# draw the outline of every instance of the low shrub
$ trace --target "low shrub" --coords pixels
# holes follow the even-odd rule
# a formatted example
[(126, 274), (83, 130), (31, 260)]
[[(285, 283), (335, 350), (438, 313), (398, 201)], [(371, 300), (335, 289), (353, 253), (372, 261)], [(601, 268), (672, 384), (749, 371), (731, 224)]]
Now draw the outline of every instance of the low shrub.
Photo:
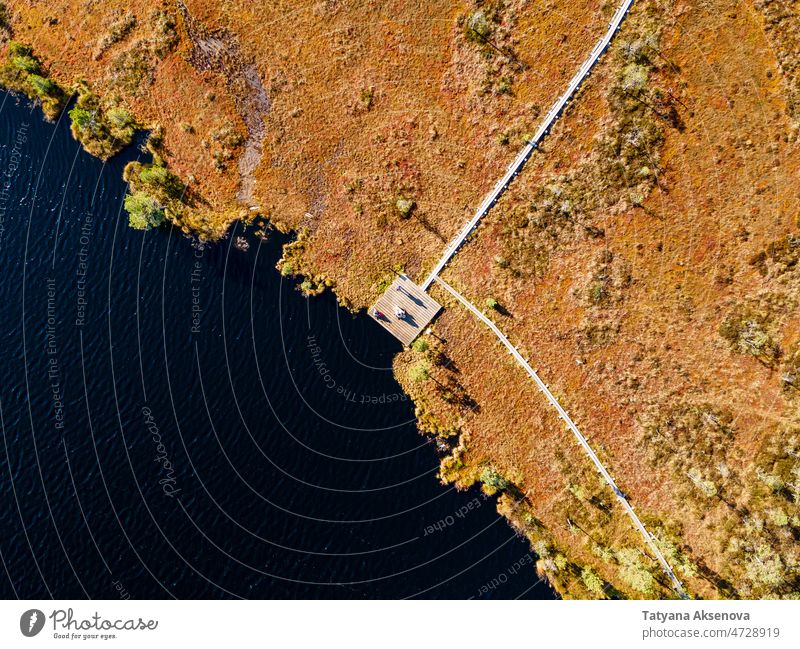
[(39, 102), (47, 119), (52, 120), (58, 115), (64, 106), (66, 98), (64, 93), (58, 85), (47, 77), (47, 73), (39, 61), (33, 54), (32, 49), (28, 46), (15, 41), (10, 41), (8, 45), (5, 62), (0, 68), (0, 84), (12, 92), (21, 92), (30, 98)]

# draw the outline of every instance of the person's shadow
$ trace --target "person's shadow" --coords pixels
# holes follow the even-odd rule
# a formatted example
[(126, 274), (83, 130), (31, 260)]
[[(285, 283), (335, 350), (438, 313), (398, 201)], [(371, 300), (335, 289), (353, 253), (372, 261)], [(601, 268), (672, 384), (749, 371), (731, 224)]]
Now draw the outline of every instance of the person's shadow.
[(411, 326), (415, 328), (419, 328), (418, 324), (415, 320), (412, 315), (411, 315), (406, 312), (405, 315), (400, 318), (399, 319), (407, 323)]
[(423, 301), (411, 293), (406, 289), (402, 287), (398, 286), (397, 290), (405, 295), (417, 305), (423, 308), (428, 308)]

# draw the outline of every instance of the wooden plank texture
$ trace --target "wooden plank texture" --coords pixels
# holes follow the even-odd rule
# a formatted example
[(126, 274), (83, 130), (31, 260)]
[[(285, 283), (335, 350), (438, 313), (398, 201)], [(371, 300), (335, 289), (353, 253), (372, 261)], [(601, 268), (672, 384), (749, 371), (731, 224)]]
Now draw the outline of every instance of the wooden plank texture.
[[(405, 275), (400, 275), (369, 310), (370, 316), (405, 345), (408, 346), (419, 335), (442, 308), (438, 303)], [(395, 314), (397, 306), (405, 311), (405, 317), (398, 318)]]

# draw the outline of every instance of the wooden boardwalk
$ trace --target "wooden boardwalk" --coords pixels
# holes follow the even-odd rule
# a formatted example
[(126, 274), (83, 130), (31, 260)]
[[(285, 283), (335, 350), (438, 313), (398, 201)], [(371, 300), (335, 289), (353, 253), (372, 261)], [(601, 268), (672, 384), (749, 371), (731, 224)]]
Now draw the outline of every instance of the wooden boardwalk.
[(683, 600), (688, 598), (684, 588), (656, 543), (656, 538), (647, 530), (629, 502), (625, 493), (621, 491), (612, 477), (592, 448), (586, 438), (544, 382), (517, 349), (490, 319), (444, 280), (436, 275), (435, 281), (458, 300), (480, 320), (489, 327), (516, 360), (527, 372), (567, 426), (592, 461), (602, 477), (613, 491), (621, 505), (672, 582), (673, 587)]
[(623, 0), (610, 22), (608, 29), (572, 79), (567, 89), (556, 101), (533, 136), (527, 143), (507, 169), (505, 173), (480, 205), (472, 219), (468, 221), (446, 248), (442, 256), (421, 286), (423, 290), (427, 290), (452, 257), (485, 215), (494, 205), (507, 188), (510, 182), (519, 174), (534, 150), (544, 138), (553, 124), (561, 115), (563, 111), (604, 52), (609, 46), (613, 37), (619, 28), (634, 0)]
[[(407, 346), (419, 335), (442, 308), (436, 301), (405, 275), (400, 275), (369, 310), (369, 315), (394, 336)], [(396, 308), (402, 309), (406, 314), (402, 317), (396, 317)]]

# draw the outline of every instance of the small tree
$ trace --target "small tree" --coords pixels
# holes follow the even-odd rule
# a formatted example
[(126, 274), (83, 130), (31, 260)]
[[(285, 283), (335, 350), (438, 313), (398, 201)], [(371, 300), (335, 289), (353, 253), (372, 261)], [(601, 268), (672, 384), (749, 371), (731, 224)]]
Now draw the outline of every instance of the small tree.
[(57, 96), (59, 90), (57, 85), (51, 80), (36, 74), (30, 74), (28, 77), (28, 81), (36, 94), (40, 98), (44, 98)]
[(428, 362), (423, 360), (424, 361), (420, 361), (409, 369), (409, 376), (413, 382), (421, 382), (430, 378), (430, 367)]
[(99, 125), (93, 112), (77, 106), (75, 106), (68, 113), (72, 123), (73, 129), (77, 131), (77, 135), (81, 136), (85, 133), (90, 133), (95, 136), (99, 131)]
[(175, 198), (179, 198), (183, 192), (184, 186), (180, 178), (175, 174), (164, 167), (155, 165), (144, 166), (139, 177), (140, 181), (156, 190), (160, 190), (168, 197)]
[(603, 581), (593, 569), (586, 567), (581, 570), (581, 579), (584, 585), (587, 589), (590, 592), (601, 597), (605, 597), (604, 585)]
[(108, 110), (106, 114), (107, 121), (112, 128), (121, 130), (125, 130), (133, 127), (134, 123), (134, 119), (130, 112), (123, 108), (119, 107), (115, 107)]
[(135, 229), (146, 230), (161, 225), (165, 220), (165, 215), (163, 206), (159, 204), (156, 199), (144, 192), (139, 191), (128, 195), (125, 199), (124, 206), (129, 215), (129, 226)]
[(473, 42), (483, 43), (487, 42), (492, 33), (492, 28), (484, 12), (479, 10), (470, 15), (466, 20), (465, 29), (465, 35), (467, 39)]
[(411, 199), (403, 197), (399, 197), (396, 202), (396, 207), (399, 213), (402, 218), (408, 218), (414, 210), (416, 206), (415, 202)]
[(750, 553), (745, 565), (745, 571), (747, 579), (756, 586), (768, 587), (771, 589), (777, 589), (784, 584), (786, 575), (786, 569), (780, 557), (768, 545), (763, 544)]
[(507, 489), (511, 483), (491, 467), (487, 467), (482, 472), (479, 479), (485, 485), (493, 489), (500, 490)]
[(8, 49), (8, 53), (9, 57), (26, 56), (32, 56), (32, 51), (31, 47), (16, 41), (9, 41)]
[(12, 55), (10, 58), (12, 64), (19, 69), (25, 72), (33, 74), (37, 74), (41, 71), (41, 67), (37, 59), (29, 55)]
[(415, 352), (422, 353), (426, 352), (429, 348), (427, 341), (423, 339), (418, 339), (411, 345)]
[(652, 593), (656, 582), (650, 571), (643, 565), (639, 551), (633, 548), (625, 548), (617, 552), (617, 558), (620, 563), (620, 577), (635, 590), (646, 595)]
[(500, 255), (496, 255), (493, 259), (494, 264), (498, 267), (503, 269), (508, 268), (510, 264), (507, 259)]

